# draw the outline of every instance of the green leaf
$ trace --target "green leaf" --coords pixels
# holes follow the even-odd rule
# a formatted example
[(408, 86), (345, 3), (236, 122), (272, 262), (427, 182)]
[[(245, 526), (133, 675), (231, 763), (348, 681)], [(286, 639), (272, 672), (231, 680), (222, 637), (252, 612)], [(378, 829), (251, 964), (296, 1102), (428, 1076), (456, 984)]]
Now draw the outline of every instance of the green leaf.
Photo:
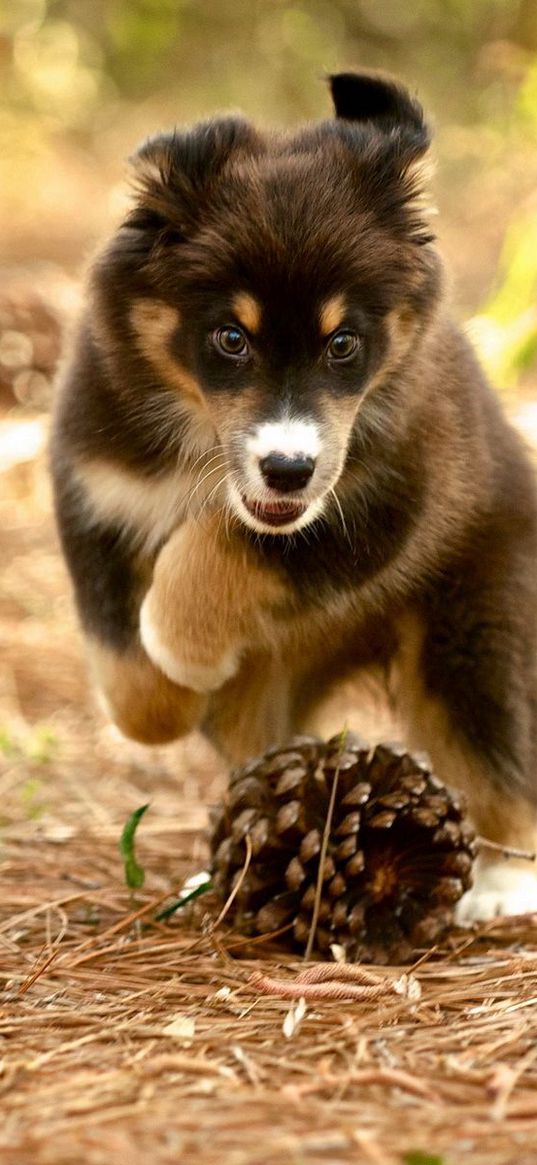
[(437, 1155), (431, 1155), (420, 1150), (415, 1150), (405, 1154), (403, 1158), (404, 1165), (444, 1165), (444, 1159)]
[(200, 896), (207, 893), (213, 889), (213, 884), (210, 879), (195, 888), (184, 896), (174, 902), (160, 911), (156, 916), (156, 921), (163, 921), (172, 916), (172, 914)]
[(137, 863), (134, 851), (134, 845), (136, 830), (141, 819), (149, 807), (149, 802), (133, 812), (128, 819), (123, 829), (119, 843), (119, 849), (124, 863), (125, 879), (130, 890), (138, 889), (143, 886), (145, 879), (145, 870)]

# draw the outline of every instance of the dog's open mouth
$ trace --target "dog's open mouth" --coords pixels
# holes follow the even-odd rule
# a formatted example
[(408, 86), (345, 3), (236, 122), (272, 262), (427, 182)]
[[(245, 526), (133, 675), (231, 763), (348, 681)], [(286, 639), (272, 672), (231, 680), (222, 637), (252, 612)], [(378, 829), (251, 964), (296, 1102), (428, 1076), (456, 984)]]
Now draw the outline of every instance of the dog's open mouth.
[(278, 527), (290, 524), (294, 522), (303, 515), (307, 507), (304, 503), (288, 501), (263, 502), (251, 501), (243, 495), (243, 503), (250, 514), (258, 521), (270, 526)]

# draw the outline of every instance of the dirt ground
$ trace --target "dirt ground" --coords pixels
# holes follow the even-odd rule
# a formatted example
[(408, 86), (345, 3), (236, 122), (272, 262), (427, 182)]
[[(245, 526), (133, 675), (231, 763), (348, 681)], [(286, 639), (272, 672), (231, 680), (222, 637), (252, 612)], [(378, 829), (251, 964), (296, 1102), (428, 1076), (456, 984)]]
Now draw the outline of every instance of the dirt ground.
[[(166, 924), (154, 920), (160, 904), (176, 894), (186, 876), (204, 867), (207, 805), (218, 800), (226, 779), (216, 757), (200, 740), (150, 751), (126, 742), (102, 719), (89, 687), (67, 581), (54, 534), (46, 469), (46, 415), (7, 403), (0, 422), (0, 881), (0, 1161), (6, 1165), (104, 1165), (127, 1160), (133, 1165), (218, 1161), (228, 1165), (303, 1165), (316, 1162), (386, 1165), (534, 1165), (537, 1160), (537, 929), (533, 919), (519, 919), (450, 934), (443, 949), (424, 953), (416, 968), (381, 968), (372, 996), (342, 982), (340, 999), (297, 1002), (284, 996), (303, 968), (267, 944), (248, 947), (222, 923), (209, 926), (206, 904)], [(133, 899), (125, 885), (117, 841), (129, 813), (149, 800), (152, 804), (138, 832), (137, 854), (146, 871), (146, 883)]]

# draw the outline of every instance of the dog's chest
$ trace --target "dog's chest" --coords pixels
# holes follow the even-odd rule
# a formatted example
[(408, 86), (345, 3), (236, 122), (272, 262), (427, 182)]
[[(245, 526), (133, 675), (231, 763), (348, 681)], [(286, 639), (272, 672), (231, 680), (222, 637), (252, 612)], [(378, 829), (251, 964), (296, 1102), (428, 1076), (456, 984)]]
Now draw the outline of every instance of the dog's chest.
[(220, 489), (216, 474), (212, 475), (209, 470), (195, 473), (188, 469), (176, 469), (168, 474), (151, 477), (143, 476), (105, 460), (88, 463), (78, 468), (77, 475), (89, 515), (93, 519), (122, 529), (129, 533), (145, 553), (151, 554), (166, 541), (172, 531), (189, 517), (199, 516), (207, 504), (215, 501)]

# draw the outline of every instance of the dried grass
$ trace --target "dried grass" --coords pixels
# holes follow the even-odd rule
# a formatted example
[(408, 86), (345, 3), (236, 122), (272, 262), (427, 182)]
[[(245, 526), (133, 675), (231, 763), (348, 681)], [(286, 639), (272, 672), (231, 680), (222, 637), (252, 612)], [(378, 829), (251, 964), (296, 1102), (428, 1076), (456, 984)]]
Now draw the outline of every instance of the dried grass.
[[(2, 1002), (0, 1034), (4, 1046), (0, 1084), (3, 1114), (0, 1147), (9, 1162), (60, 1165), (74, 1161), (197, 1162), (218, 1159), (232, 1165), (310, 1160), (400, 1162), (410, 1149), (445, 1154), (446, 1161), (494, 1165), (534, 1160), (537, 1107), (537, 946), (535, 929), (527, 919), (498, 923), (475, 934), (456, 933), (444, 950), (423, 961), (401, 985), (401, 969), (379, 970), (372, 998), (347, 997), (343, 981), (340, 1000), (308, 997), (308, 981), (295, 982), (305, 964), (291, 964), (265, 946), (246, 956), (236, 937), (222, 929), (211, 932), (205, 907), (199, 905), (194, 915), (165, 927), (151, 921), (163, 894), (145, 893), (135, 912), (122, 881), (115, 841), (94, 829), (78, 833), (60, 846), (36, 830), (34, 840), (8, 844), (2, 866), (5, 905), (0, 915)], [(143, 858), (152, 868), (161, 848), (168, 856), (188, 851), (192, 839), (177, 827)], [(293, 1003), (283, 997), (282, 984), (291, 984), (306, 996), (305, 1015), (293, 1024)], [(191, 868), (187, 857), (173, 863), (178, 874)]]
[[(514, 919), (452, 934), (443, 949), (426, 953), (415, 969), (368, 969), (369, 978), (347, 982), (344, 970), (302, 972), (313, 964), (292, 963), (267, 942), (248, 943), (216, 920), (217, 908), (204, 898), (166, 925), (153, 921), (160, 906), (205, 859), (206, 805), (222, 793), (223, 775), (213, 755), (198, 742), (148, 752), (125, 743), (98, 719), (87, 690), (74, 622), (66, 603), (67, 586), (54, 544), (38, 463), (24, 475), (6, 476), (0, 509), (0, 644), (5, 647), (0, 713), (5, 738), (0, 783), (0, 1106), (0, 1160), (8, 1165), (89, 1165), (223, 1162), (227, 1165), (301, 1165), (314, 1162), (401, 1165), (410, 1151), (441, 1157), (445, 1165), (535, 1165), (537, 1158), (537, 929), (531, 919)], [(138, 832), (137, 855), (147, 871), (146, 885), (134, 904), (125, 886), (117, 841), (128, 814), (148, 799), (153, 803)]]

